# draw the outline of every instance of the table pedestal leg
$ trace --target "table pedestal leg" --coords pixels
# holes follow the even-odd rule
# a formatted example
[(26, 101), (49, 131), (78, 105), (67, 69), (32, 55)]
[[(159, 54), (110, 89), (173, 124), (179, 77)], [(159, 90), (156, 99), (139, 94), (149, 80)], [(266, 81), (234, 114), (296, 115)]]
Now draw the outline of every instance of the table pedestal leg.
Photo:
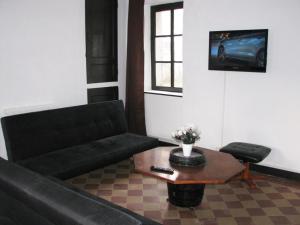
[(176, 206), (185, 207), (194, 207), (200, 204), (202, 200), (204, 192), (205, 186), (205, 184), (175, 184), (167, 183), (168, 187), (168, 192), (169, 202)]

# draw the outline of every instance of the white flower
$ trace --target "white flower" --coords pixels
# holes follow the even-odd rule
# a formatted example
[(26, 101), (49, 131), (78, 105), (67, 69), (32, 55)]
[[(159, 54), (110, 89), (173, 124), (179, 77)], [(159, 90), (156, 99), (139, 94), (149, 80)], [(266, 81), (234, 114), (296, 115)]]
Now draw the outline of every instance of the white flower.
[(174, 132), (171, 133), (172, 137), (173, 138), (177, 141), (181, 141), (195, 142), (195, 141), (200, 139), (200, 133), (193, 124), (192, 124), (179, 128), (181, 129), (178, 129)]

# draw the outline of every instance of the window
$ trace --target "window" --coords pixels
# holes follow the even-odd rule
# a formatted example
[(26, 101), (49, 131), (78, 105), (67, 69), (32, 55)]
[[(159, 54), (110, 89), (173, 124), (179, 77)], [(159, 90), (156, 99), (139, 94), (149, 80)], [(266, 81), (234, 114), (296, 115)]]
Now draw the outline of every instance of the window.
[(183, 2), (174, 3), (154, 6), (151, 7), (151, 57), (152, 79), (152, 89), (155, 90), (178, 92), (182, 92), (183, 77), (182, 68), (182, 51), (183, 17)]

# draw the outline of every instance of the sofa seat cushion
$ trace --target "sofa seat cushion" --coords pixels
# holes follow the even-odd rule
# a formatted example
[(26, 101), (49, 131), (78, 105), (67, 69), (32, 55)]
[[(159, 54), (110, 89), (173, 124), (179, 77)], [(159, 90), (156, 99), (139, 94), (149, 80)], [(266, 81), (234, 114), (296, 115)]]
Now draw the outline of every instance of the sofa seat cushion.
[(16, 224), (8, 218), (4, 217), (1, 217), (0, 215), (0, 224), (3, 225), (18, 225)]
[(95, 141), (85, 144), (62, 149), (57, 151), (48, 153), (43, 155), (18, 162), (20, 164), (25, 167), (42, 174), (57, 177), (63, 179), (67, 179), (92, 170), (126, 159), (132, 155), (158, 146), (158, 139), (127, 133), (118, 135)]

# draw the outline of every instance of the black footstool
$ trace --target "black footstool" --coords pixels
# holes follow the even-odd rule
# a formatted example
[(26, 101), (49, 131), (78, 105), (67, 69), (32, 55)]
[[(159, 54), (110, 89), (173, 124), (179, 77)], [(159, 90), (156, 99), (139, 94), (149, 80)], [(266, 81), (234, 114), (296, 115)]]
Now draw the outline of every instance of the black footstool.
[(259, 177), (254, 177), (250, 175), (250, 171), (249, 167), (250, 163), (258, 163), (265, 159), (267, 155), (271, 152), (271, 149), (267, 147), (259, 145), (252, 144), (240, 142), (234, 142), (227, 145), (220, 149), (221, 153), (222, 152), (228, 153), (232, 155), (243, 162), (246, 168), (243, 173), (241, 177), (243, 180), (247, 182), (250, 187), (251, 188), (255, 188), (256, 186), (253, 181), (253, 179), (257, 179)]

